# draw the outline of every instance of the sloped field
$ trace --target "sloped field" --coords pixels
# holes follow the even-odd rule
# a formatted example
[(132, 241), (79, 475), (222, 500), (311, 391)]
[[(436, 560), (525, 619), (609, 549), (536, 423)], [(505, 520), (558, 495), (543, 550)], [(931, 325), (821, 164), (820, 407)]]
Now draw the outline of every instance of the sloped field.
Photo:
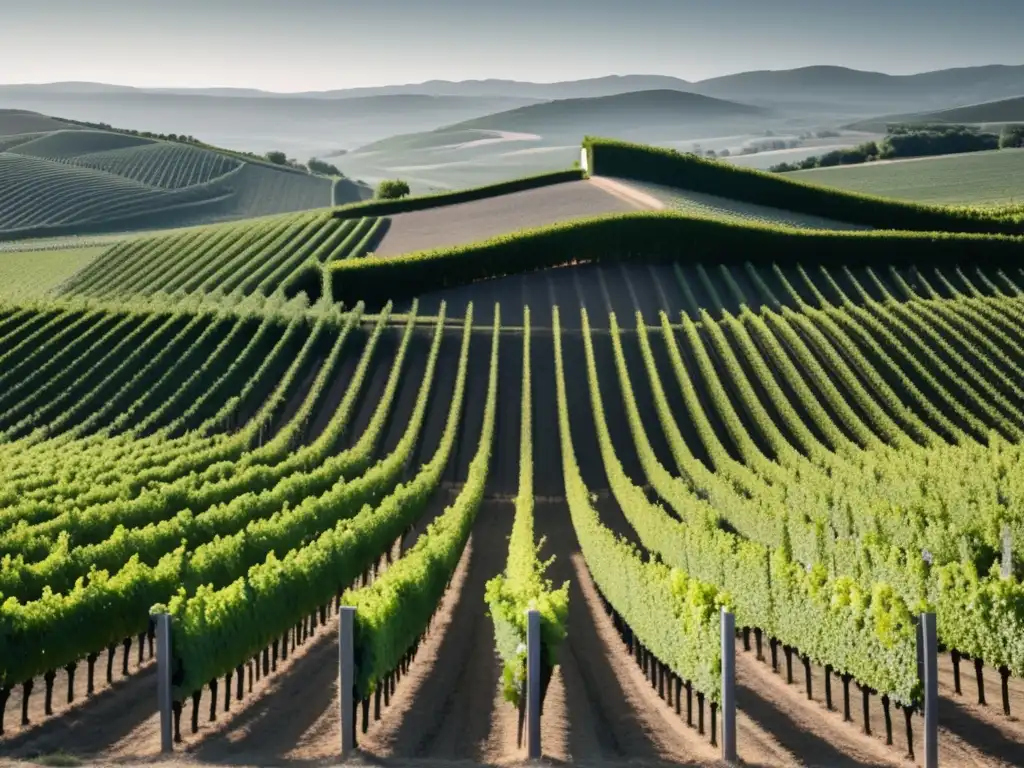
[(1024, 201), (1024, 149), (1007, 149), (950, 156), (878, 162), (869, 164), (810, 170), (785, 175), (803, 181), (858, 192), (918, 202), (945, 204), (1018, 204)]
[(5, 181), (0, 190), (0, 234), (47, 234), (122, 226), (152, 226), (155, 221), (198, 215), (191, 208), (227, 198), (231, 192), (227, 189), (204, 185), (173, 191), (163, 190), (100, 171), (34, 157), (0, 153), (0, 177)]
[(62, 130), (5, 136), (0, 120), (0, 237), (35, 237), (174, 227), (325, 207), (333, 203), (332, 180), (259, 163), (250, 163), (226, 154), (199, 147), (97, 130)]
[(282, 289), (294, 275), (310, 263), (325, 264), (336, 260), (361, 257), (371, 250), (382, 229), (383, 220), (370, 217), (340, 220), (327, 213), (272, 217), (258, 221), (182, 230), (178, 233), (126, 240), (110, 247), (92, 264), (62, 286), (63, 294), (109, 297), (128, 297), (158, 293), (208, 294), (213, 293), (268, 296)]

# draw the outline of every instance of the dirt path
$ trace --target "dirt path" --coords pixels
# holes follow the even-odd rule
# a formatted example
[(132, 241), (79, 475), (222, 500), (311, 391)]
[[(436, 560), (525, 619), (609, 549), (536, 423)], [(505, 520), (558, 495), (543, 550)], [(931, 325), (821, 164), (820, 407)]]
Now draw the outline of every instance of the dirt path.
[[(620, 641), (603, 609), (580, 553), (565, 503), (538, 503), (536, 514), (537, 535), (547, 537), (544, 557), (557, 557), (548, 574), (556, 584), (570, 582), (570, 607), (568, 637), (560, 652), (560, 665), (549, 686), (542, 721), (542, 742), (545, 755), (553, 760), (587, 764), (594, 761), (642, 761), (647, 764), (665, 761), (677, 764), (714, 763), (719, 753), (706, 739), (690, 729), (655, 694), (621, 646)], [(788, 764), (777, 759), (773, 765)]]
[(426, 644), (421, 648), (410, 674), (403, 679), (383, 716), (358, 743), (361, 751), (376, 758), (418, 758), (506, 762), (516, 757), (517, 712), (500, 697), (500, 662), (494, 651), (493, 626), (485, 611), (484, 596), (486, 582), (504, 567), (514, 510), (509, 502), (485, 502), (479, 513), (474, 531), (440, 611), (435, 618)]
[[(825, 767), (842, 766), (897, 766), (903, 764), (901, 751), (890, 749), (868, 736), (862, 735), (853, 724), (841, 724), (839, 728), (818, 703), (806, 699), (799, 685), (786, 685), (784, 678), (772, 672), (770, 666), (756, 660), (753, 652), (737, 651), (737, 703), (743, 718), (759, 725), (804, 765)], [(738, 735), (739, 742), (743, 744), (743, 737)]]
[(572, 181), (476, 201), (399, 214), (391, 217), (391, 226), (374, 253), (379, 256), (390, 256), (424, 249), (445, 247), (474, 242), (517, 230), (538, 227), (585, 216), (633, 211), (638, 205), (623, 194), (616, 195), (600, 186), (584, 181)]
[(21, 686), (16, 686), (8, 703), (4, 720), (5, 734), (0, 740), (0, 755), (21, 756), (50, 753), (59, 750), (74, 754), (97, 754), (134, 733), (149, 720), (155, 720), (155, 664), (147, 658), (142, 667), (137, 669), (133, 643), (128, 677), (121, 676), (122, 648), (118, 648), (114, 666), (114, 683), (107, 685), (105, 671), (106, 653), (97, 661), (94, 696), (86, 698), (85, 664), (80, 664), (75, 679), (76, 701), (66, 705), (67, 675), (62, 670), (54, 681), (53, 716), (44, 716), (44, 681), (37, 677), (29, 701), (30, 726), (20, 727), (22, 705)]
[(665, 203), (654, 196), (633, 187), (624, 181), (608, 177), (596, 176), (591, 176), (589, 182), (624, 201), (629, 203), (635, 208), (650, 210), (663, 210), (668, 207)]

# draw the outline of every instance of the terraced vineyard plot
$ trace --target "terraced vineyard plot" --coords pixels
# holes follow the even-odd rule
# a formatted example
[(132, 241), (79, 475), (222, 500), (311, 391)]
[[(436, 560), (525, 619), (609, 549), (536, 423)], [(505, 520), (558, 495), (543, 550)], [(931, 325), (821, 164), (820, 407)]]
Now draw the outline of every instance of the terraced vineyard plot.
[(0, 236), (23, 237), (162, 228), (325, 207), (333, 202), (333, 180), (263, 163), (244, 161), (232, 155), (197, 146), (144, 138), (115, 132), (71, 128), (6, 135), (0, 119)]
[(71, 162), (76, 165), (102, 170), (152, 186), (168, 189), (176, 189), (209, 182), (221, 177), (240, 167), (242, 163), (237, 159), (186, 145), (163, 143), (153, 143), (148, 145), (83, 154), (76, 154)]
[(110, 296), (152, 295), (159, 292), (189, 294), (258, 295), (269, 296), (287, 286), (291, 278), (311, 264), (320, 265), (337, 260), (363, 257), (380, 236), (385, 220), (373, 218), (339, 220), (326, 213), (267, 218), (261, 221), (182, 230), (177, 233), (124, 240), (107, 249), (95, 263), (79, 273), (62, 288), (66, 295)]
[(46, 234), (76, 227), (81, 231), (86, 225), (113, 222), (129, 224), (146, 220), (151, 227), (153, 222), (145, 218), (166, 211), (223, 199), (229, 192), (208, 186), (200, 186), (174, 191), (166, 191), (98, 171), (34, 157), (0, 153), (0, 175), (5, 181), (0, 197), (0, 232)]

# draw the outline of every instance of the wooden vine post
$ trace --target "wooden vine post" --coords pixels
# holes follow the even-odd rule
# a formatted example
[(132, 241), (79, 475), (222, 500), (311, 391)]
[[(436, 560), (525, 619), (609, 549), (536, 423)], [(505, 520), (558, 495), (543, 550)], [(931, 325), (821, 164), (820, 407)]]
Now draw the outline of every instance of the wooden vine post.
[(157, 694), (160, 725), (161, 753), (169, 753), (173, 751), (173, 724), (171, 630), (171, 616), (166, 613), (161, 613), (155, 616), (155, 622), (157, 649)]
[(541, 668), (541, 660), (542, 652), (540, 612), (531, 608), (527, 613), (527, 703), (526, 707), (528, 758), (534, 760), (541, 758), (541, 736), (540, 721), (542, 673)]
[(339, 683), (341, 726), (341, 750), (343, 758), (348, 758), (355, 749), (356, 720), (355, 715), (355, 698), (354, 628), (356, 608), (349, 606), (342, 606), (339, 612)]
[(919, 637), (923, 687), (924, 727), (924, 768), (938, 768), (938, 720), (937, 716), (938, 692), (937, 647), (936, 613), (923, 613), (920, 618), (920, 630)]
[(721, 612), (721, 658), (722, 692), (721, 696), (722, 708), (722, 758), (727, 763), (733, 764), (737, 762), (735, 680), (735, 616), (722, 607)]

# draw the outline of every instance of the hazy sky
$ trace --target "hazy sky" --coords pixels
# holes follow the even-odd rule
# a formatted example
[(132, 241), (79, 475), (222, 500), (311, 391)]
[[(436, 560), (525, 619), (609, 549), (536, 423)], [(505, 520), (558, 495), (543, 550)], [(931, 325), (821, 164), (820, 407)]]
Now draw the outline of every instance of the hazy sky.
[(501, 78), (546, 81), (631, 73), (669, 74), (692, 80), (752, 69), (777, 69), (828, 63), (897, 74), (990, 63), (1024, 64), (1024, 0), (569, 0), (39, 0), (0, 0), (0, 82), (96, 81), (139, 86), (203, 87), (212, 86), (253, 87), (281, 91), (317, 90), (441, 79)]

